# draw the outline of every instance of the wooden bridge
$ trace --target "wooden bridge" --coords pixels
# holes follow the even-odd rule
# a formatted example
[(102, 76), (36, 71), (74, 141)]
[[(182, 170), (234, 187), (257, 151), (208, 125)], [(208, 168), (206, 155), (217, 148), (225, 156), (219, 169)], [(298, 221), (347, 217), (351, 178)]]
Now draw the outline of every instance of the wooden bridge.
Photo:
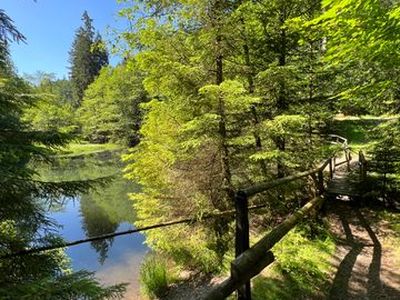
[[(236, 192), (236, 231), (235, 250), (236, 258), (231, 264), (231, 273), (229, 278), (217, 285), (204, 298), (209, 300), (224, 299), (237, 290), (237, 299), (244, 300), (251, 300), (251, 295), (250, 279), (257, 275), (275, 259), (271, 249), (278, 242), (305, 217), (314, 211), (321, 209), (325, 201), (342, 200), (355, 202), (359, 201), (362, 195), (362, 186), (366, 176), (367, 162), (362, 151), (355, 154), (356, 160), (352, 158), (352, 153), (345, 138), (335, 135), (329, 135), (333, 142), (341, 145), (341, 149), (328, 158), (317, 168), (269, 182), (261, 183)], [(309, 176), (314, 180), (316, 193), (315, 197), (277, 226), (250, 248), (249, 239), (248, 198), (271, 189)]]
[(334, 177), (328, 182), (326, 191), (325, 192), (327, 199), (336, 199), (338, 198), (342, 200), (353, 201), (358, 201), (362, 197), (363, 189), (363, 182), (365, 181), (366, 173), (366, 161), (364, 156), (362, 152), (359, 152), (357, 160), (352, 160), (351, 151), (349, 151), (350, 157), (349, 159), (342, 162), (349, 164), (345, 167), (335, 169)]

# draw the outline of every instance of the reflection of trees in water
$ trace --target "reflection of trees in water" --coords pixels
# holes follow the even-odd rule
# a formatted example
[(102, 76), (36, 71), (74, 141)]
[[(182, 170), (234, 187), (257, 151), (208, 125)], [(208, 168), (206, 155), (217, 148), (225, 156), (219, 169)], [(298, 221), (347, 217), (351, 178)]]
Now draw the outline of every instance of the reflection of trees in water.
[(137, 190), (130, 182), (120, 177), (114, 180), (109, 184), (105, 187), (100, 187), (97, 191), (90, 193), (91, 200), (94, 202), (105, 211), (106, 211), (109, 219), (113, 222), (121, 223), (123, 222), (127, 222), (132, 224), (135, 220), (135, 215), (133, 207), (132, 202), (128, 197), (128, 193), (134, 192), (135, 188)]
[[(86, 236), (90, 237), (110, 233), (114, 233), (117, 229), (119, 225), (117, 222), (113, 222), (109, 219), (106, 211), (104, 210), (93, 201), (89, 195), (85, 195), (81, 197), (80, 205), (81, 203), (82, 224), (82, 228), (85, 232)], [(96, 241), (91, 242), (91, 246), (99, 253), (99, 262), (102, 264), (107, 257), (108, 251), (111, 247), (113, 242), (113, 238)]]
[[(133, 223), (135, 216), (131, 202), (128, 198), (127, 193), (132, 191), (132, 186), (125, 180), (121, 178), (117, 178), (108, 185), (88, 194), (82, 195), (80, 202), (82, 222), (82, 227), (88, 237), (115, 232), (118, 228), (119, 224), (125, 222)], [(113, 239), (106, 239), (108, 240), (95, 241), (91, 243), (92, 247), (100, 254), (99, 260), (102, 264), (107, 257), (107, 254), (112, 245)]]
[(123, 169), (123, 165), (120, 160), (120, 153), (111, 153), (107, 152), (100, 154), (83, 156), (71, 158), (63, 157), (65, 158), (54, 159), (52, 166), (38, 162), (33, 166), (43, 180), (49, 181), (74, 180), (78, 180), (93, 179), (106, 176), (114, 175)]
[[(80, 204), (81, 208), (82, 228), (85, 232), (87, 236), (93, 236), (115, 232), (120, 223), (126, 222), (133, 223), (135, 216), (131, 201), (128, 198), (128, 193), (138, 191), (139, 187), (131, 182), (122, 178), (121, 171), (124, 167), (120, 160), (120, 153), (105, 152), (92, 155), (82, 156), (74, 158), (63, 158), (55, 160), (55, 165), (51, 168), (43, 164), (37, 164), (35, 168), (45, 181), (63, 181), (93, 179), (106, 176), (113, 175), (113, 180), (105, 186), (100, 186), (95, 190), (81, 196)], [(107, 257), (107, 254), (112, 245), (113, 239), (108, 240), (92, 242), (92, 246), (100, 255), (99, 260), (102, 264)], [(48, 210), (53, 212), (62, 211), (67, 203), (67, 202), (75, 200), (71, 198), (60, 198), (59, 201), (52, 202)]]

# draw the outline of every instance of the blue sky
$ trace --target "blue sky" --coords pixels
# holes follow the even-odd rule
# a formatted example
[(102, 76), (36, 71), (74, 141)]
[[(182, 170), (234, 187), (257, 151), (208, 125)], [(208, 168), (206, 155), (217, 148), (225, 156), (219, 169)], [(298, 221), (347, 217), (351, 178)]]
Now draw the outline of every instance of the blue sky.
[[(94, 26), (102, 35), (106, 39), (110, 37), (107, 29), (109, 25), (112, 28), (125, 28), (125, 21), (117, 16), (117, 12), (121, 7), (116, 0), (38, 0), (35, 2), (32, 0), (0, 0), (0, 8), (5, 10), (8, 15), (13, 19), (17, 27), (27, 37), (27, 44), (16, 44), (12, 45), (11, 49), (13, 61), (19, 73), (22, 74), (26, 73), (31, 74), (40, 71), (54, 73), (61, 78), (68, 75), (68, 55), (76, 30), (81, 24), (81, 16), (84, 10), (87, 10), (90, 16), (94, 21)], [(119, 59), (113, 56), (112, 63), (116, 63)]]

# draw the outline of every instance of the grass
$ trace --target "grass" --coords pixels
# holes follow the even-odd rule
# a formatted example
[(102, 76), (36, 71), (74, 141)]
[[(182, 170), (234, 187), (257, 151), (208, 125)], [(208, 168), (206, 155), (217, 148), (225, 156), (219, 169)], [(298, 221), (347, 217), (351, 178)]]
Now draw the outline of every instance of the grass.
[(252, 295), (254, 300), (261, 299), (298, 299), (321, 298), (326, 294), (329, 286), (328, 277), (330, 270), (330, 260), (334, 253), (335, 249), (335, 243), (328, 233), (327, 229), (323, 228), (319, 228), (320, 233), (317, 237), (312, 239), (308, 237), (307, 231), (300, 227), (289, 232), (281, 242), (280, 242), (272, 249), (276, 259), (272, 265), (264, 270), (261, 274), (253, 279)]
[(352, 116), (339, 116), (339, 115), (335, 117), (333, 124), (333, 131), (337, 134), (343, 136), (349, 140), (349, 144), (355, 151), (362, 150), (367, 152), (373, 146), (374, 142), (370, 134), (373, 129), (381, 123), (393, 119), (399, 116), (358, 116), (360, 117)]
[(102, 152), (107, 151), (112, 151), (121, 150), (122, 146), (117, 144), (111, 143), (101, 144), (79, 143), (70, 143), (65, 147), (61, 149), (60, 150), (58, 156), (63, 157), (69, 157), (85, 155)]
[(148, 298), (153, 299), (157, 299), (165, 296), (168, 290), (170, 284), (177, 280), (177, 276), (172, 270), (175, 269), (171, 266), (171, 262), (166, 258), (160, 255), (153, 254), (148, 255), (144, 260), (141, 265), (140, 270), (140, 276), (141, 288), (143, 292)]

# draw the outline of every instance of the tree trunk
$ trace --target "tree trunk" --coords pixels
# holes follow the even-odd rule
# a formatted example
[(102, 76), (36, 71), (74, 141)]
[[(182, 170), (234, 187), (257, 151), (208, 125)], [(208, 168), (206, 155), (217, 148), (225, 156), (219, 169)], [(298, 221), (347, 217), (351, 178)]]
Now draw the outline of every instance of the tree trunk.
[[(231, 172), (229, 156), (229, 150), (227, 146), (227, 137), (226, 122), (227, 124), (226, 116), (225, 103), (221, 94), (219, 97), (218, 109), (218, 113), (220, 117), (219, 126), (218, 132), (220, 137), (221, 157), (223, 170), (224, 188), (226, 189), (229, 199), (234, 199), (234, 192), (231, 180)], [(221, 49), (221, 37), (219, 34), (216, 39), (216, 43), (218, 51), (216, 58), (216, 67), (217, 65), (216, 74), (216, 84), (219, 85), (223, 82), (223, 57)]]
[[(287, 46), (286, 30), (283, 28), (286, 18), (285, 8), (282, 8), (282, 11), (280, 12), (279, 21), (281, 26), (280, 33), (279, 45), (278, 62), (278, 66), (282, 67), (286, 65), (286, 58), (287, 54), (286, 50)], [(277, 107), (278, 115), (286, 111), (288, 107), (285, 82), (284, 80), (281, 80), (279, 84), (279, 94), (277, 103)], [(284, 137), (278, 137), (275, 141), (276, 146), (279, 151), (285, 151), (286, 146), (286, 142)], [(277, 177), (280, 178), (285, 177), (284, 165), (281, 159), (279, 159), (277, 165)]]
[[(251, 64), (249, 46), (248, 47), (247, 37), (245, 36), (244, 44), (243, 47), (246, 67), (249, 69), (246, 73), (248, 84), (248, 90), (250, 95), (254, 94), (254, 79), (253, 81), (254, 72), (253, 68)], [(253, 120), (253, 124), (255, 128), (253, 135), (255, 140), (255, 147), (257, 151), (261, 151), (263, 147), (262, 146), (262, 141), (257, 129), (256, 129), (259, 125), (259, 121), (257, 111), (255, 104), (253, 104), (251, 108), (251, 112)], [(267, 169), (265, 161), (261, 159), (260, 164), (262, 174), (266, 177), (267, 175)], [(244, 25), (243, 19), (241, 19), (242, 24)]]
[[(217, 209), (221, 210), (225, 210), (234, 205), (235, 195), (235, 191), (232, 184), (232, 180), (229, 152), (227, 144), (227, 122), (224, 98), (219, 93), (218, 110), (218, 114), (220, 118), (218, 129), (218, 133), (220, 142), (220, 153), (222, 169), (222, 188), (226, 194), (226, 199), (220, 199)], [(211, 22), (212, 29), (216, 31), (216, 37), (214, 42), (215, 48), (215, 77), (215, 84), (220, 85), (223, 81), (224, 77), (223, 68), (223, 53), (221, 27), (221, 22), (223, 10), (223, 0), (215, 0), (210, 8)], [(224, 237), (229, 230), (229, 220), (223, 217), (214, 220), (213, 223), (214, 232), (216, 235), (216, 251), (221, 263), (226, 252), (228, 250), (227, 243)]]

